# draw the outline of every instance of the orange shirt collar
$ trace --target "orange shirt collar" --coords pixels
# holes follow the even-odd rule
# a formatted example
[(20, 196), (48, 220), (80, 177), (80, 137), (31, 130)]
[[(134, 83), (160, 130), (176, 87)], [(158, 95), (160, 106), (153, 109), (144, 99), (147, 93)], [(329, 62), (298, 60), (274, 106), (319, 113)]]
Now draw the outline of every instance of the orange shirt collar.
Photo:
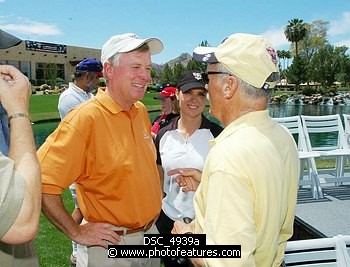
[[(121, 106), (117, 103), (107, 94), (106, 94), (104, 90), (100, 89), (98, 89), (98, 91), (96, 95), (96, 98), (102, 106), (103, 106), (112, 113), (115, 114), (125, 111), (126, 112)], [(131, 116), (132, 118), (136, 116), (138, 108), (137, 102), (133, 104), (132, 108), (128, 111), (127, 112), (132, 115)]]

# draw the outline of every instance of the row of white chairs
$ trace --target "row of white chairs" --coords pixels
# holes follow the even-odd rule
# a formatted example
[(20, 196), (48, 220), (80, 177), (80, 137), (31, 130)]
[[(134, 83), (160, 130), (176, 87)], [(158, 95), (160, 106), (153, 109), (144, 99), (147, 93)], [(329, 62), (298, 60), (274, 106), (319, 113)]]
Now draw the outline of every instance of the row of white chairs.
[[(349, 144), (350, 136), (350, 115), (343, 114), (344, 122), (344, 127), (340, 115), (336, 115), (318, 116), (307, 116), (303, 115), (277, 118), (272, 119), (283, 125), (295, 136), (299, 152), (300, 166), (300, 176), (299, 187), (310, 186), (314, 199), (323, 198), (322, 186), (326, 184), (334, 183), (336, 186), (345, 182), (350, 182), (350, 174), (345, 175), (345, 159), (350, 156), (350, 148)], [(335, 158), (335, 164), (334, 168), (326, 169), (317, 169), (315, 158)], [(332, 135), (334, 138), (333, 142), (329, 143), (329, 135)], [(322, 139), (327, 140), (322, 142)]]
[(312, 239), (304, 240), (288, 241), (285, 251), (285, 259), (286, 266), (313, 267), (319, 266), (326, 267), (350, 267), (350, 235), (338, 235), (333, 237), (327, 238)]

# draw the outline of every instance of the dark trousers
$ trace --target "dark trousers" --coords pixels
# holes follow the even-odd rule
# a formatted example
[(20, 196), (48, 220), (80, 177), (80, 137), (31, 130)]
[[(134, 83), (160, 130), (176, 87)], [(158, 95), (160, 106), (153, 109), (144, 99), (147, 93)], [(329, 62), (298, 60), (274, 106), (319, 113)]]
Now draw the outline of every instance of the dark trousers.
[[(174, 221), (167, 216), (162, 210), (156, 224), (157, 228), (160, 234), (170, 234), (174, 224)], [(190, 260), (186, 258), (162, 258), (165, 267), (189, 267), (193, 266), (190, 262)]]

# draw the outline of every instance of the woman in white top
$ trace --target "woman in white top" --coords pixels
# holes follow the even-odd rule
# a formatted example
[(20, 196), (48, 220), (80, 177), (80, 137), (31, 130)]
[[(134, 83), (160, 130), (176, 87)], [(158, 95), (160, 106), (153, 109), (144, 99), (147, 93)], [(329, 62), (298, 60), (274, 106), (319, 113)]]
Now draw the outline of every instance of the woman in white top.
[[(155, 142), (157, 149), (157, 161), (159, 173), (163, 183), (164, 197), (162, 203), (162, 211), (156, 224), (158, 229), (161, 234), (170, 234), (175, 220), (194, 219), (194, 215), (193, 200), (194, 192), (183, 192), (175, 180), (177, 175), (169, 176), (168, 171), (178, 168), (195, 168), (201, 170), (203, 169), (205, 159), (210, 149), (209, 141), (218, 135), (223, 130), (220, 126), (208, 120), (203, 114), (207, 100), (207, 92), (205, 84), (199, 71), (187, 71), (181, 76), (177, 87), (176, 96), (179, 102), (180, 116), (172, 120), (170, 124), (159, 130)], [(165, 258), (163, 260), (165, 266), (190, 266), (187, 261), (180, 264), (181, 260)]]

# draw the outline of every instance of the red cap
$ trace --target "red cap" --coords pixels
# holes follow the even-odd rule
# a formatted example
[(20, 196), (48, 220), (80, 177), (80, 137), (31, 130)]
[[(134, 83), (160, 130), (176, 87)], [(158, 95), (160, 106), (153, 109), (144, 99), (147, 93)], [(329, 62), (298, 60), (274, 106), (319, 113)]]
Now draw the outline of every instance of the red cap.
[(178, 90), (174, 87), (168, 86), (170, 87), (165, 87), (159, 94), (159, 95), (154, 97), (154, 99), (163, 99), (168, 97), (172, 98), (172, 99), (176, 97), (176, 90)]

